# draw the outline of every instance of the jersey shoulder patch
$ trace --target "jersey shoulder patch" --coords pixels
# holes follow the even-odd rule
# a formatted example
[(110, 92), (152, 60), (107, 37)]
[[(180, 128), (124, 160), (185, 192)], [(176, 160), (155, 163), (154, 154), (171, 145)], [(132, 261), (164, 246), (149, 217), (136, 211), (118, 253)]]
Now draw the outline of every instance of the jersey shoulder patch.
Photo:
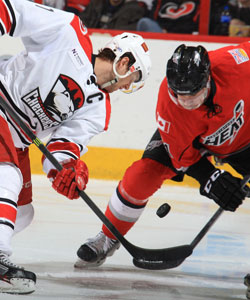
[(245, 50), (241, 48), (235, 48), (237, 49), (232, 49), (228, 51), (233, 57), (236, 63), (239, 64), (249, 61), (249, 58)]

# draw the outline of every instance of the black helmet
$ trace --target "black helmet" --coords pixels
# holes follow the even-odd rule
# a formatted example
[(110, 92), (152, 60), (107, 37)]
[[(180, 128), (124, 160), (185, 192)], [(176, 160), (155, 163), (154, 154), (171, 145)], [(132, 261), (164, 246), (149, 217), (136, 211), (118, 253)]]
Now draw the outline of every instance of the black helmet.
[(210, 63), (207, 51), (204, 47), (200, 45), (196, 47), (188, 46), (182, 44), (175, 50), (172, 56), (168, 61), (166, 74), (169, 88), (171, 88), (175, 94), (194, 94), (196, 93), (207, 85), (208, 80), (210, 73)]

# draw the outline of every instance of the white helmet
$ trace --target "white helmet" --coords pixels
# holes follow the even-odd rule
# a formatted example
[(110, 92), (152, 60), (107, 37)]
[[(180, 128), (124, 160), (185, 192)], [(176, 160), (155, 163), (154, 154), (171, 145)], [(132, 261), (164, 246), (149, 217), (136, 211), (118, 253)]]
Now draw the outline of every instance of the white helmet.
[[(115, 53), (116, 57), (113, 64), (113, 70), (117, 78), (124, 78), (128, 76), (133, 72), (140, 71), (141, 76), (139, 82), (133, 82), (128, 90), (123, 90), (124, 92), (129, 93), (133, 92), (137, 90), (143, 86), (146, 79), (149, 75), (151, 67), (151, 63), (150, 54), (147, 46), (143, 38), (139, 35), (132, 33), (125, 32), (121, 34), (114, 37), (104, 48), (109, 48)], [(116, 68), (116, 64), (121, 57), (127, 52), (131, 52), (135, 60), (135, 61), (129, 68), (129, 69), (125, 75), (121, 75), (117, 73)]]

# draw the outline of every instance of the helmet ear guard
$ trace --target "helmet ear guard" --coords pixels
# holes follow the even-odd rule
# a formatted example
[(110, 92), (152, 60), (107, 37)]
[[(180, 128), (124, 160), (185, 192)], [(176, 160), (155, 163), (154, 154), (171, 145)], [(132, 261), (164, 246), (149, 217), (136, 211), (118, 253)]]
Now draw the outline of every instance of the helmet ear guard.
[(197, 93), (203, 88), (207, 86), (210, 74), (210, 62), (207, 51), (204, 47), (200, 45), (196, 47), (186, 46), (184, 43), (175, 50), (172, 56), (168, 61), (166, 75), (168, 83), (169, 88), (176, 94), (187, 94), (192, 95)]

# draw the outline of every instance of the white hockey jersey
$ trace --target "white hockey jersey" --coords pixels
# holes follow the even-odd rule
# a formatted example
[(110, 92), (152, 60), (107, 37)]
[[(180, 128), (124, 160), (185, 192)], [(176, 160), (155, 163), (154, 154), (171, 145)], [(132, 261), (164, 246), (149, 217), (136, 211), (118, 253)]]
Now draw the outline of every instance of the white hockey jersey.
[[(30, 2), (25, 0), (0, 0), (0, 33), (21, 38), (24, 45), (25, 51), (5, 62), (0, 62), (0, 89), (4, 96), (19, 115), (40, 139), (50, 135), (48, 146), (59, 161), (72, 157), (77, 158), (87, 151), (87, 144), (93, 136), (107, 129), (110, 117), (110, 103), (109, 94), (99, 89), (96, 83), (96, 79), (91, 61), (92, 51), (92, 45), (88, 35), (87, 30), (78, 17), (70, 13)], [(31, 142), (6, 113), (14, 143), (17, 148), (23, 148), (29, 146)], [(51, 166), (48, 163), (43, 166), (46, 173)]]

